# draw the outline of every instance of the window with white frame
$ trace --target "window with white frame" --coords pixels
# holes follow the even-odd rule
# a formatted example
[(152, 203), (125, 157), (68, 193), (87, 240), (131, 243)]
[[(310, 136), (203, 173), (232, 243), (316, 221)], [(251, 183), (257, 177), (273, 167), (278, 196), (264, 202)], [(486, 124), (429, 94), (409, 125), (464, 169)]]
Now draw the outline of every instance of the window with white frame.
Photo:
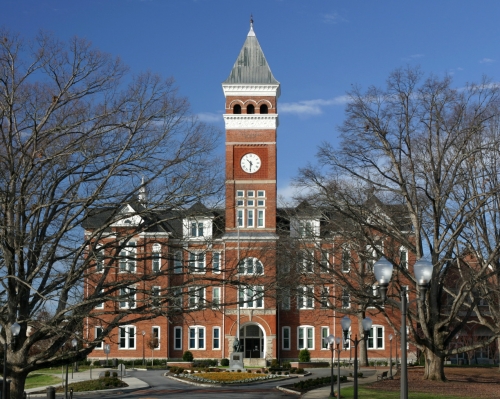
[(342, 332), (342, 343), (344, 350), (346, 350), (350, 349), (350, 346), (351, 342), (349, 338), (350, 338), (351, 334), (351, 328), (349, 328), (347, 335), (347, 340), (346, 337), (344, 334), (344, 332)]
[(161, 302), (161, 297), (160, 299), (161, 293), (161, 287), (159, 286), (153, 286), (151, 289), (151, 305), (154, 307), (159, 307)]
[(175, 251), (174, 256), (174, 272), (175, 274), (179, 274), (182, 273), (183, 269), (182, 258), (182, 251)]
[(95, 340), (99, 341), (95, 347), (95, 349), (103, 349), (103, 340), (102, 342), (103, 334), (103, 328), (99, 326), (100, 327), (95, 327), (95, 336), (94, 334)]
[(128, 325), (130, 326), (125, 326), (119, 327), (119, 349), (135, 349), (136, 345), (136, 328), (137, 327), (133, 326)]
[(297, 305), (298, 309), (313, 309), (314, 307), (314, 287), (312, 286), (302, 286), (297, 288)]
[(188, 288), (189, 298), (189, 307), (190, 309), (201, 308), (204, 306), (205, 298), (205, 288), (197, 286), (192, 286)]
[(172, 287), (170, 291), (171, 293), (170, 303), (172, 307), (173, 307), (180, 310), (183, 306), (183, 299), (182, 288), (180, 287)]
[(314, 349), (314, 327), (310, 326), (302, 326), (298, 327), (298, 348), (299, 350), (304, 349)]
[(125, 273), (125, 272), (134, 273), (136, 272), (136, 246), (135, 242), (128, 242), (124, 248), (120, 251), (119, 258), (119, 268), (120, 272)]
[(220, 273), (221, 271), (221, 253), (219, 252), (213, 252), (212, 257), (212, 272), (215, 273)]
[(214, 350), (218, 350), (221, 349), (221, 328), (219, 327), (213, 327), (212, 340), (212, 347)]
[(220, 287), (213, 287), (212, 290), (212, 308), (215, 309), (219, 309), (221, 301), (221, 291)]
[[(95, 306), (96, 309), (103, 309), (105, 304), (104, 305), (104, 301)], [(99, 293), (99, 297), (105, 296), (104, 295), (104, 289), (101, 289)]]
[(326, 339), (329, 335), (329, 327), (321, 327), (321, 343), (322, 349), (329, 349), (329, 344), (327, 340)]
[(256, 258), (250, 257), (243, 259), (239, 262), (238, 269), (238, 274), (255, 275), (260, 275), (264, 274), (263, 271), (263, 265), (261, 261)]
[(300, 251), (298, 254), (298, 264), (299, 272), (304, 273), (312, 273), (314, 270), (314, 257), (312, 253), (308, 251)]
[(247, 308), (264, 308), (264, 286), (248, 286), (246, 287), (239, 287), (239, 303), (240, 307)]
[(367, 342), (367, 348), (370, 349), (384, 349), (384, 327), (382, 326), (375, 325), (370, 329), (369, 336)]
[(342, 272), (348, 272), (350, 271), (351, 263), (351, 257), (349, 248), (346, 247), (342, 248), (341, 268)]
[(174, 350), (182, 350), (182, 327), (178, 326), (174, 327)]
[(408, 268), (408, 252), (406, 248), (402, 247), (401, 246), (399, 255), (400, 259), (400, 267), (403, 268)]
[(348, 289), (347, 288), (343, 288), (342, 291), (342, 308), (347, 309), (348, 307), (349, 309), (351, 304), (350, 301), (350, 294)]
[(330, 303), (329, 300), (329, 287), (322, 286), (321, 289), (320, 304), (321, 308), (328, 308)]
[(96, 254), (95, 257), (96, 272), (99, 273), (105, 272), (104, 271), (104, 250), (100, 249), (98, 249)]
[(203, 252), (191, 252), (189, 255), (189, 269), (190, 273), (205, 273), (206, 269), (205, 268), (205, 253)]
[(291, 306), (290, 305), (291, 300), (290, 299), (290, 288), (282, 288), (281, 293), (281, 309), (286, 310), (290, 310)]
[(306, 238), (310, 238), (314, 237), (314, 222), (311, 220), (300, 220), (299, 223), (299, 236), (302, 237)]
[(328, 273), (331, 271), (330, 258), (329, 253), (327, 250), (323, 249), (320, 252), (320, 273)]
[(136, 306), (136, 288), (134, 287), (123, 287), (125, 288), (120, 288), (119, 293), (119, 307), (123, 309), (128, 309), (137, 307)]
[(161, 245), (156, 243), (155, 243), (152, 248), (152, 271), (155, 272), (159, 272), (161, 268)]
[(189, 349), (205, 349), (206, 330), (205, 327), (201, 326), (192, 326), (194, 327), (189, 327)]
[(264, 190), (246, 190), (248, 191), (241, 190), (237, 190), (236, 195), (236, 211), (237, 227), (255, 228), (265, 228), (265, 211), (266, 195)]
[(153, 326), (152, 329), (152, 343), (155, 351), (156, 350), (160, 349), (160, 327), (158, 326)]
[(290, 350), (291, 348), (291, 328), (286, 326), (287, 327), (282, 327), (282, 349), (285, 350)]
[(190, 224), (190, 236), (193, 237), (203, 237), (204, 235), (204, 223), (199, 221), (193, 220), (189, 222)]

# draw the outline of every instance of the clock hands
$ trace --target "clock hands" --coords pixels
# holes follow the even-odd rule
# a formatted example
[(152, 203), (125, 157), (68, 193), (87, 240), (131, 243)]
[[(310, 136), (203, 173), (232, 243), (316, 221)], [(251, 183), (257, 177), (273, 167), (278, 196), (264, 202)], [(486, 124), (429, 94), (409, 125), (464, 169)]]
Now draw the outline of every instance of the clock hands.
[(253, 164), (249, 159), (248, 161), (250, 165), (249, 170), (251, 171)]

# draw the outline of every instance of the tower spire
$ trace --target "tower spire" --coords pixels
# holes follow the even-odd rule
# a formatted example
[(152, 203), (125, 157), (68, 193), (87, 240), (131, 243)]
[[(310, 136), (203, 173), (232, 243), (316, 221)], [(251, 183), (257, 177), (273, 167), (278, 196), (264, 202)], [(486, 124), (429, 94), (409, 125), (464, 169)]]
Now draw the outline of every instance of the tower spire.
[(254, 29), (253, 31), (253, 27), (254, 19), (253, 21), (253, 16), (251, 13), (250, 18), (250, 30), (248, 34), (248, 36), (255, 36)]

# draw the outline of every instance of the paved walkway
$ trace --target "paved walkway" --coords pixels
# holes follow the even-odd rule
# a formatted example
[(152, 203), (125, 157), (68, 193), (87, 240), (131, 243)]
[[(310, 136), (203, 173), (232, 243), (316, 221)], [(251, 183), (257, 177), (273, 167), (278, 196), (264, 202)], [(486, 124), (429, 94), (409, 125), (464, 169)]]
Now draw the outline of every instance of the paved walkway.
[[(384, 371), (388, 371), (390, 368), (382, 368), (372, 369), (362, 368), (361, 372), (367, 377), (358, 378), (358, 386), (364, 384), (368, 384), (377, 381), (377, 376), (381, 374)], [(327, 386), (310, 391), (302, 395), (301, 398), (306, 399), (328, 399), (330, 396), (331, 387)], [(341, 384), (341, 397), (342, 395), (342, 389), (348, 387), (353, 387), (353, 380)], [(334, 385), (335, 393), (337, 392), (337, 384)], [(342, 369), (340, 374), (344, 374), (343, 371)], [(349, 369), (349, 372), (352, 372), (352, 369)], [(334, 370), (335, 375), (337, 370)]]
[[(109, 368), (96, 368), (92, 370), (92, 377), (91, 375), (91, 371), (87, 370), (79, 372), (73, 372), (73, 378), (70, 370), (68, 377), (68, 385), (75, 382), (86, 381), (93, 379), (98, 379), (100, 373), (108, 370), (112, 370)], [(126, 373), (123, 377), (123, 381), (128, 384), (128, 387), (122, 388), (117, 388), (116, 390), (124, 391), (125, 390), (134, 390), (142, 388), (146, 388), (150, 386), (141, 380), (137, 378), (128, 376), (126, 372)], [(25, 390), (28, 395), (28, 398), (42, 397), (45, 398), (47, 397), (46, 390), (48, 386), (43, 387), (39, 387)], [(66, 376), (60, 373), (53, 375), (61, 378)], [(61, 386), (61, 383), (52, 386), (57, 387)], [(107, 392), (114, 391), (110, 389), (105, 391)], [(35, 392), (43, 392), (36, 395)], [(58, 394), (60, 398), (61, 393), (58, 393)], [(111, 371), (117, 371), (116, 369)], [(78, 393), (74, 393), (74, 397), (75, 395)]]

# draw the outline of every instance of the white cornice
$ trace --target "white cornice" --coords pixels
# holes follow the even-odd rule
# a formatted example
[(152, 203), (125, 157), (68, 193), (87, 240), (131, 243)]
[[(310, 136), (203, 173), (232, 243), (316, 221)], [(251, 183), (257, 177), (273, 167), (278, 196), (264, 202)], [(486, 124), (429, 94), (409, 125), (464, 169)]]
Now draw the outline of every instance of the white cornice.
[(233, 114), (224, 114), (225, 128), (227, 130), (231, 129), (235, 130), (240, 129), (277, 129), (279, 123), (278, 114), (253, 114), (249, 115)]
[(227, 96), (274, 96), (279, 98), (280, 94), (280, 85), (278, 84), (261, 85), (251, 84), (246, 85), (242, 84), (222, 84), (224, 94), (227, 98)]

